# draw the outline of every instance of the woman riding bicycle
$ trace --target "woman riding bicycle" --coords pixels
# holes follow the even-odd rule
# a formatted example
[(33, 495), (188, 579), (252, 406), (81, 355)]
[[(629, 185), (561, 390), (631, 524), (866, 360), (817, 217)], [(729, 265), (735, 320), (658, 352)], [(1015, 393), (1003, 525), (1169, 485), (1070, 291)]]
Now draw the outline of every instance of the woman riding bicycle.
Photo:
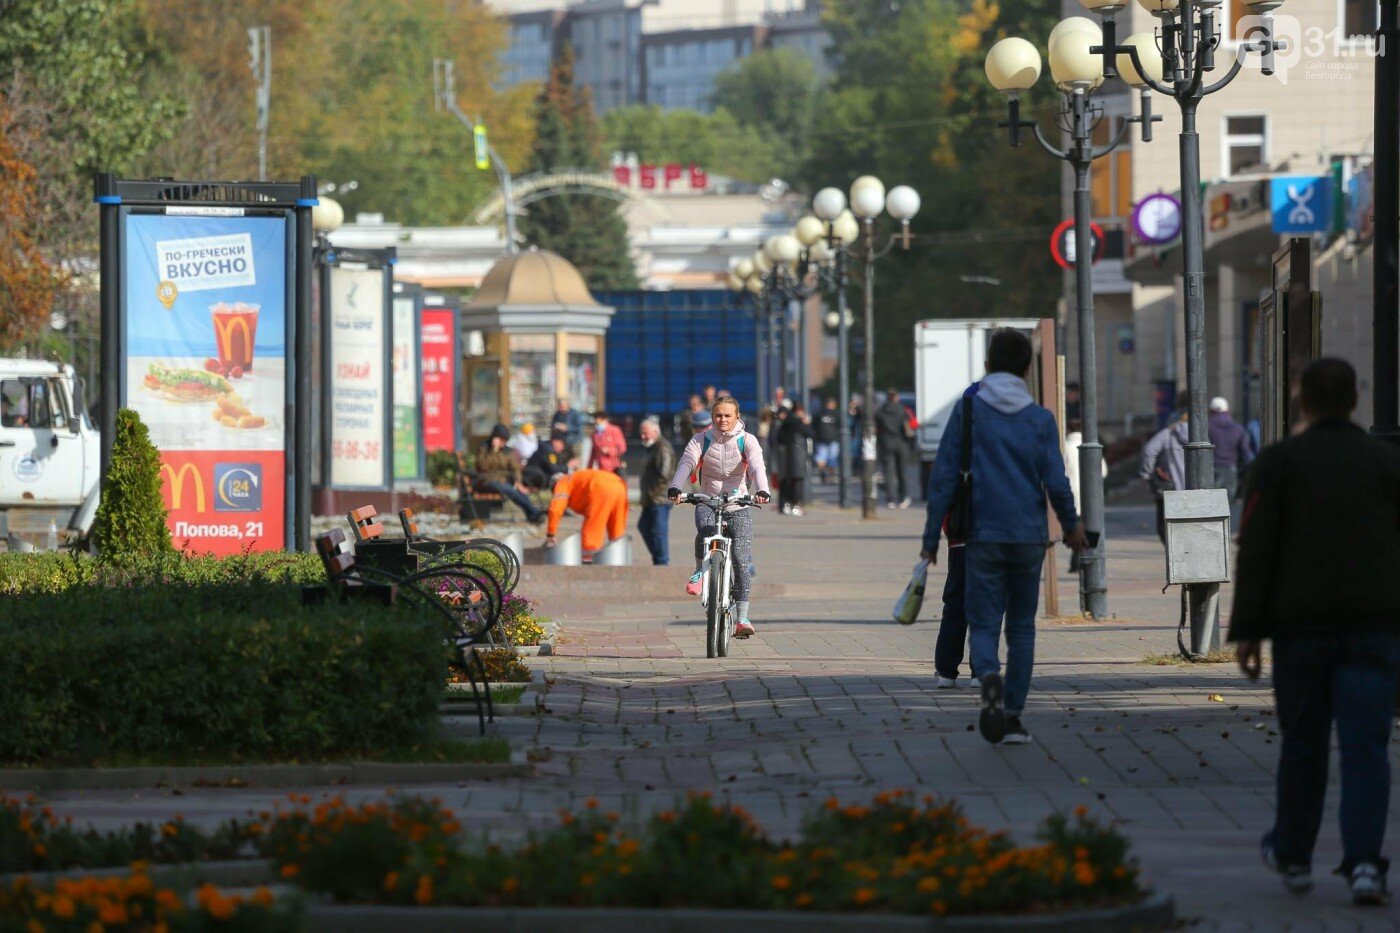
[[(755, 501), (768, 502), (771, 498), (761, 445), (755, 436), (746, 432), (739, 416), (739, 404), (733, 397), (721, 396), (711, 405), (712, 427), (694, 436), (686, 446), (667, 492), (672, 503), (678, 502), (683, 482), (697, 483), (699, 493), (711, 496), (726, 494), (746, 495), (752, 488)], [(736, 609), (739, 620), (734, 631), (734, 638), (749, 638), (755, 631), (748, 617), (751, 576), (752, 517), (746, 507), (729, 505), (729, 527), (732, 543)], [(700, 504), (696, 506), (695, 571), (685, 589), (689, 595), (699, 595), (702, 579), (703, 548), (705, 537), (716, 534), (717, 522), (714, 506)]]

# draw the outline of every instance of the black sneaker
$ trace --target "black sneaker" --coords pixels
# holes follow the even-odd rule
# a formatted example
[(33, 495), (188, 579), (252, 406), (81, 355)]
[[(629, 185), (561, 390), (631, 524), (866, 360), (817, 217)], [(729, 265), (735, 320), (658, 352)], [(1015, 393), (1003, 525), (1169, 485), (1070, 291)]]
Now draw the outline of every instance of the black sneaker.
[(998, 674), (988, 674), (981, 677), (980, 698), (979, 730), (984, 739), (993, 744), (1000, 743), (1006, 734), (1006, 719), (1003, 709), (1003, 678)]
[(1272, 845), (1272, 832), (1261, 844), (1261, 857), (1266, 867), (1280, 875), (1283, 885), (1288, 892), (1295, 895), (1306, 895), (1314, 887), (1310, 867), (1301, 865), (1283, 865), (1279, 863), (1276, 852)]
[(1390, 903), (1391, 897), (1387, 887), (1385, 874), (1383, 868), (1374, 862), (1367, 861), (1356, 864), (1347, 876), (1353, 903), (1360, 906), (1383, 906)]
[(1028, 744), (1032, 741), (1032, 737), (1022, 724), (1019, 716), (1007, 716), (1005, 722), (1005, 734), (1000, 744), (1005, 745), (1021, 745)]

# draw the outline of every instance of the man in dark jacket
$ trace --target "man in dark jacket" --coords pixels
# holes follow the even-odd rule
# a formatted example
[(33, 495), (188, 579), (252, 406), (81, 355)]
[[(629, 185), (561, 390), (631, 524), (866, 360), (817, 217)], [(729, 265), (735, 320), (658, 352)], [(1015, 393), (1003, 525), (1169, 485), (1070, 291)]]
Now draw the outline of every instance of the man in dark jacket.
[(888, 508), (908, 508), (911, 500), (907, 493), (907, 482), (906, 473), (909, 457), (909, 415), (899, 398), (898, 390), (892, 388), (887, 391), (886, 402), (876, 410), (874, 417), (877, 445), (877, 449), (883, 462), (884, 484)]
[(1214, 397), (1209, 404), (1209, 436), (1213, 449), (1216, 487), (1226, 489), (1230, 503), (1236, 500), (1239, 492), (1239, 479), (1244, 469), (1248, 467), (1255, 455), (1247, 431), (1230, 416), (1228, 401), (1222, 397)]
[(640, 478), (640, 491), (642, 510), (638, 528), (656, 566), (669, 565), (669, 520), (672, 504), (667, 496), (667, 490), (676, 468), (677, 456), (673, 447), (661, 437), (660, 424), (656, 418), (647, 418), (640, 426), (641, 441), (648, 451)]
[(562, 437), (568, 447), (572, 450), (577, 451), (583, 437), (583, 424), (582, 413), (572, 408), (571, 401), (568, 397), (559, 397), (558, 402), (558, 407), (551, 420), (551, 437)]
[(1336, 720), (1342, 781), (1340, 819), (1344, 858), (1338, 872), (1348, 879), (1355, 903), (1380, 905), (1388, 900), (1385, 879), (1388, 863), (1381, 853), (1390, 795), (1388, 748), (1400, 655), (1400, 450), (1368, 435), (1349, 420), (1356, 403), (1356, 373), (1340, 359), (1318, 359), (1301, 376), (1300, 402), (1308, 429), (1261, 452), (1253, 468), (1244, 510), (1229, 639), (1236, 643), (1239, 666), (1252, 680), (1260, 675), (1262, 640), (1273, 639), (1273, 681), (1281, 741), (1275, 823), (1260, 844), (1265, 862), (1280, 873), (1288, 890), (1301, 894), (1311, 888), (1311, 859), (1324, 808), (1332, 720)]
[(822, 483), (829, 483), (833, 471), (838, 470), (840, 461), (839, 450), (840, 420), (842, 416), (837, 407), (837, 400), (829, 396), (814, 420), (814, 457)]

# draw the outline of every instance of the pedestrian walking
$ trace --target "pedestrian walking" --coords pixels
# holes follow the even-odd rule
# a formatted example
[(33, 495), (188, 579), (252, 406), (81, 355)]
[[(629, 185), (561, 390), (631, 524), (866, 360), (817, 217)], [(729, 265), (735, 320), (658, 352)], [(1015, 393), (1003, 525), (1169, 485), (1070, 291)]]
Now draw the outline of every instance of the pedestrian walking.
[[(942, 530), (948, 541), (948, 566), (942, 598), (942, 611), (934, 654), (935, 686), (938, 690), (956, 688), (960, 668), (966, 652), (969, 631), (966, 613), (966, 542), (949, 531), (947, 515), (942, 520)], [(963, 394), (964, 404), (977, 393), (980, 383), (973, 383)], [(978, 682), (978, 673), (969, 664), (971, 680)]]
[(583, 437), (583, 422), (581, 413), (572, 408), (570, 399), (566, 397), (560, 397), (557, 401), (557, 408), (551, 420), (551, 437), (558, 436), (563, 437), (566, 445), (573, 450), (578, 450)]
[[(957, 403), (942, 438), (930, 485), (921, 556), (935, 562), (944, 522), (961, 487), (967, 497), (966, 572), (965, 608), (971, 637), (972, 666), (981, 680), (979, 731), (989, 743), (1025, 744), (1031, 737), (1021, 720), (1031, 681), (1041, 568), (1048, 543), (1047, 496), (1066, 532), (1063, 541), (1074, 550), (1088, 545), (1064, 469), (1058, 428), (1051, 413), (1034, 402), (1025, 382), (1034, 357), (1030, 341), (1023, 333), (1005, 327), (994, 332), (989, 342), (984, 376), (973, 395)], [(999, 650), (1004, 621), (1006, 634), (1006, 677), (1003, 681)], [(968, 449), (966, 482), (961, 482), (964, 449)]]
[(595, 425), (590, 454), (586, 466), (590, 469), (600, 469), (621, 475), (625, 474), (624, 456), (627, 448), (625, 436), (617, 425), (612, 424), (606, 412), (601, 410), (594, 412)]
[(912, 431), (909, 422), (909, 413), (900, 400), (898, 390), (892, 388), (887, 391), (886, 400), (875, 412), (875, 422), (877, 446), (883, 465), (885, 494), (887, 508), (908, 508), (911, 503), (907, 486), (907, 472)]
[(1187, 395), (1183, 392), (1178, 400), (1179, 417), (1156, 433), (1141, 449), (1139, 476), (1148, 483), (1155, 500), (1157, 533), (1162, 544), (1166, 545), (1165, 491), (1186, 489), (1185, 449), (1189, 439), (1188, 414), (1186, 410)]
[(1300, 894), (1312, 887), (1311, 861), (1324, 810), (1332, 722), (1336, 722), (1341, 779), (1340, 821), (1343, 858), (1337, 871), (1349, 884), (1353, 901), (1364, 906), (1388, 903), (1387, 859), (1381, 854), (1390, 797), (1389, 739), (1400, 664), (1400, 467), (1400, 450), (1368, 435), (1350, 420), (1356, 401), (1356, 372), (1343, 360), (1326, 358), (1311, 362), (1301, 376), (1299, 402), (1307, 429), (1262, 451), (1251, 472), (1244, 513), (1229, 634), (1241, 669), (1251, 680), (1260, 677), (1262, 640), (1272, 639), (1273, 683), (1281, 739), (1274, 824), (1261, 841), (1262, 856), (1291, 892)]
[(841, 415), (835, 398), (827, 397), (814, 420), (814, 457), (822, 483), (830, 483), (833, 470), (839, 470), (839, 440)]
[(662, 439), (659, 421), (654, 418), (646, 418), (639, 429), (642, 442), (649, 452), (640, 477), (640, 492), (642, 508), (638, 529), (652, 557), (653, 566), (665, 566), (669, 564), (669, 518), (673, 506), (666, 494), (677, 463), (677, 455), (672, 445)]
[(1228, 401), (1222, 397), (1214, 397), (1209, 403), (1209, 437), (1213, 447), (1215, 486), (1227, 490), (1228, 501), (1234, 502), (1240, 492), (1240, 477), (1254, 458), (1254, 452), (1247, 430), (1232, 419)]
[(801, 517), (804, 513), (802, 507), (809, 470), (809, 446), (814, 433), (804, 407), (796, 402), (780, 423), (775, 444), (779, 485), (779, 500), (781, 513)]

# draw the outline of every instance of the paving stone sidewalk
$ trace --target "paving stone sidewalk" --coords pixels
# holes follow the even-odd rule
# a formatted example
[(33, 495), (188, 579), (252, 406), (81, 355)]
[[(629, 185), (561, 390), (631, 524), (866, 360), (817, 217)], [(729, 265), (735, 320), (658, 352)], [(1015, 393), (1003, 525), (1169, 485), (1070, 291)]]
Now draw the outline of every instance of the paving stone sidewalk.
[[(757, 523), (756, 638), (737, 644), (730, 659), (706, 660), (698, 602), (682, 594), (692, 527), (687, 509), (673, 512), (671, 568), (528, 568), (522, 588), (565, 626), (549, 669), (548, 714), (538, 720), (506, 720), (502, 729), (540, 758), (535, 777), (456, 786), (400, 789), (438, 793), (476, 825), (508, 837), (592, 796), (630, 820), (672, 805), (689, 790), (706, 790), (741, 801), (775, 834), (795, 833), (804, 814), (829, 796), (857, 802), (885, 788), (903, 787), (956, 797), (972, 819), (1027, 839), (1047, 813), (1083, 804), (1130, 835), (1152, 886), (1172, 893), (1194, 930), (1393, 930), (1400, 916), (1392, 910), (1363, 912), (1349, 906), (1341, 881), (1325, 874), (1340, 858), (1333, 799), (1317, 854), (1318, 890), (1307, 899), (1290, 899), (1258, 863), (1257, 839), (1269, 822), (1278, 740), (1269, 691), (1238, 676), (1232, 666), (1152, 666), (1142, 659), (1175, 650), (1178, 595), (1161, 592), (1162, 559), (1149, 508), (1110, 509), (1110, 606), (1119, 617), (1106, 622), (1043, 620), (1039, 630), (1035, 679), (1025, 718), (1036, 742), (1017, 748), (990, 747), (974, 732), (975, 696), (971, 688), (933, 690), (931, 662), (943, 575), (931, 576), (923, 619), (909, 628), (891, 623), (888, 613), (914, 562), (922, 512), (882, 510), (876, 523), (820, 503), (801, 519), (765, 512)], [(56, 810), (106, 824), (178, 812), (207, 821), (265, 806), (284, 792), (200, 789), (53, 795)], [(1064, 612), (1078, 605), (1063, 559), (1058, 583)], [(383, 788), (344, 788), (351, 798), (377, 795)]]

